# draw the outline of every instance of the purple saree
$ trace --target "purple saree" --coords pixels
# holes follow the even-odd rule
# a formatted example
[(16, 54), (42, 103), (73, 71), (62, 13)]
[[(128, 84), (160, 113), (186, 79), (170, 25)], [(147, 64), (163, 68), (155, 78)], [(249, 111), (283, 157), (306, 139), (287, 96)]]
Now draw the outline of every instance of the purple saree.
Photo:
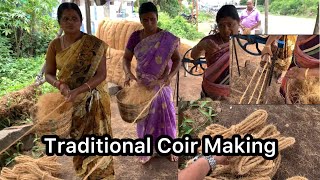
[[(140, 31), (137, 31), (132, 34), (127, 45), (127, 49), (132, 50), (137, 60), (137, 67), (136, 71), (138, 80), (142, 82), (145, 85), (149, 85), (153, 81), (161, 79), (165, 72), (167, 74), (166, 68), (171, 69), (172, 63), (171, 57), (174, 51), (177, 47), (179, 43), (179, 39), (175, 36), (168, 32), (163, 30), (140, 41)], [(174, 104), (172, 100), (172, 90), (170, 86), (165, 86), (151, 104), (149, 113), (145, 119), (137, 123), (137, 133), (139, 138), (143, 138), (147, 134), (153, 136), (154, 142), (161, 135), (167, 135), (173, 138), (176, 138), (176, 117)], [(154, 90), (157, 91), (161, 88), (157, 85)]]

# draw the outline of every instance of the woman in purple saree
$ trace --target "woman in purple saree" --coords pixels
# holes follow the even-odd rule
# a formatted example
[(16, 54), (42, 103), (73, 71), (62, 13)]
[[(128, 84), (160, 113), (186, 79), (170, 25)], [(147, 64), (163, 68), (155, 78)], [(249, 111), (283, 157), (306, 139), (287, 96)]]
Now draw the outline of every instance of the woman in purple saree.
[[(172, 78), (177, 72), (180, 66), (180, 56), (178, 51), (179, 39), (169, 32), (162, 30), (157, 27), (157, 23), (158, 15), (156, 6), (152, 2), (142, 3), (139, 9), (140, 20), (144, 28), (143, 30), (135, 31), (129, 38), (123, 59), (123, 66), (126, 76), (125, 86), (129, 84), (130, 80), (135, 80), (140, 84), (158, 91), (163, 84), (166, 84), (151, 104), (149, 113), (145, 119), (137, 123), (137, 133), (139, 138), (143, 138), (147, 134), (153, 136), (154, 142), (160, 135), (167, 135), (174, 139), (176, 136), (176, 115), (172, 95), (172, 90), (169, 85)], [(137, 77), (135, 77), (131, 71), (131, 62), (134, 54), (138, 62), (136, 71)], [(140, 157), (140, 161), (144, 163), (148, 162), (152, 157)], [(177, 157), (170, 155), (170, 161), (177, 161)]]

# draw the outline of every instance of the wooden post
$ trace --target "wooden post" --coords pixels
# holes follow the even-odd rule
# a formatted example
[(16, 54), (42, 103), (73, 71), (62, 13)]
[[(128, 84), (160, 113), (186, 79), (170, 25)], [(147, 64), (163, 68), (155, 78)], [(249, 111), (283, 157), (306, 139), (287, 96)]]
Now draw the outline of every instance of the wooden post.
[(318, 8), (317, 11), (318, 9), (317, 14), (316, 21), (314, 30), (313, 34), (319, 34), (319, 9), (320, 11), (319, 6), (318, 4)]
[(269, 4), (269, 0), (265, 0), (265, 33), (263, 34), (268, 34), (268, 16)]
[(198, 32), (198, 18), (199, 20), (198, 11), (198, 0), (196, 0), (196, 28)]
[(86, 15), (86, 20), (87, 34), (91, 34), (91, 20), (90, 13), (91, 15), (90, 10), (90, 0), (85, 0), (85, 5), (86, 13), (85, 11)]
[(191, 14), (193, 18), (193, 16), (194, 4), (194, 0), (192, 0), (192, 11)]

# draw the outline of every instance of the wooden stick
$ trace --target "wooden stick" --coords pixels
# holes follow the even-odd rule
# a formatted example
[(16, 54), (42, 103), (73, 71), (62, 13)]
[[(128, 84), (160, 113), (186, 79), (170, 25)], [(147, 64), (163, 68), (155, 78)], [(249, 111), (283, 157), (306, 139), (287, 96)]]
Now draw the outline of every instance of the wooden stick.
[(261, 96), (262, 94), (262, 90), (263, 92), (264, 87), (267, 77), (267, 75), (269, 70), (268, 68), (265, 74), (262, 86), (260, 90), (259, 95), (257, 99), (256, 104), (258, 104)]
[(250, 104), (255, 93), (259, 84), (261, 79), (262, 79), (263, 72), (264, 72), (268, 64), (267, 62), (264, 66), (262, 71), (255, 86), (254, 90), (249, 100), (248, 104)]
[[(0, 154), (2, 154), (4, 152), (18, 141), (28, 134), (32, 132), (39, 124), (38, 122), (37, 124), (36, 124), (21, 136), (18, 138), (12, 143), (1, 151)], [(66, 101), (63, 102), (56, 108), (43, 118), (44, 119), (49, 116), (58, 109), (66, 103)]]
[(259, 68), (259, 65), (254, 72), (250, 81), (246, 89), (241, 98), (239, 102), (239, 104), (241, 104), (244, 98), (244, 97), (246, 94), (255, 76)]

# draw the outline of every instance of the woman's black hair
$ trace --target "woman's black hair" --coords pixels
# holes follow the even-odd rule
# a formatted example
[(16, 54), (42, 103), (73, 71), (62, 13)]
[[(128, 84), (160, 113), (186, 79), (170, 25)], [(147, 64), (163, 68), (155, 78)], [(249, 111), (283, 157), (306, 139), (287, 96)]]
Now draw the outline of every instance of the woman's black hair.
[(158, 20), (158, 11), (156, 6), (151, 2), (145, 2), (147, 3), (142, 3), (140, 7), (139, 8), (139, 17), (141, 17), (141, 15), (147, 13), (152, 12), (156, 14)]
[(60, 19), (61, 21), (63, 11), (67, 9), (72, 9), (76, 11), (79, 16), (82, 22), (83, 18), (82, 20), (82, 14), (77, 4), (68, 2), (64, 2), (66, 3), (59, 4), (61, 5), (59, 6), (57, 11), (58, 21), (60, 25)]
[(235, 20), (240, 21), (240, 20), (236, 7), (233, 5), (225, 5), (223, 6), (218, 10), (216, 18), (216, 22), (219, 23), (219, 20), (226, 17), (229, 17)]

